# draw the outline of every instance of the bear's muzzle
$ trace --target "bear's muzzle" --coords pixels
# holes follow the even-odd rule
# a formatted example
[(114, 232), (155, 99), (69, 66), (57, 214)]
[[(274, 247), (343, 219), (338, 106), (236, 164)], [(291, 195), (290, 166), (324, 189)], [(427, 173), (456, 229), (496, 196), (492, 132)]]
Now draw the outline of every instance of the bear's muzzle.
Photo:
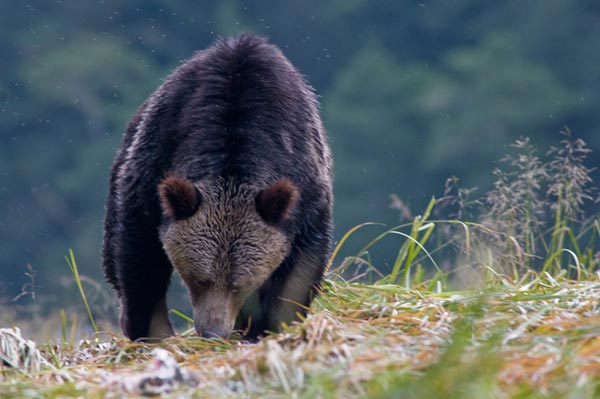
[(197, 293), (191, 293), (193, 306), (194, 324), (197, 334), (205, 338), (222, 338), (227, 339), (233, 330), (236, 318), (242, 306), (243, 300), (238, 293), (224, 288), (212, 287), (203, 290)]

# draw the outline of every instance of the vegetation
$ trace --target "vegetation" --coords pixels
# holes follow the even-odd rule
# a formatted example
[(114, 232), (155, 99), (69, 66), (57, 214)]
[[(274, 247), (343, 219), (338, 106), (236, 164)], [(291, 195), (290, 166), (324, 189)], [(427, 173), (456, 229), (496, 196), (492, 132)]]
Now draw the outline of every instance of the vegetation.
[[(38, 345), (23, 338), (17, 329), (0, 329), (0, 395), (4, 398), (115, 397), (159, 394), (168, 397), (237, 397), (360, 398), (364, 397), (425, 398), (594, 398), (600, 394), (600, 333), (599, 220), (585, 215), (583, 204), (594, 199), (586, 159), (590, 152), (583, 141), (564, 131), (561, 146), (554, 148), (541, 160), (528, 139), (519, 139), (513, 146), (516, 153), (505, 158), (504, 169), (497, 169), (495, 186), (484, 198), (470, 199), (474, 191), (456, 187), (456, 179), (450, 179), (443, 198), (431, 200), (425, 212), (407, 224), (389, 229), (373, 224), (358, 225), (343, 236), (333, 254), (327, 278), (306, 319), (252, 344), (238, 340), (207, 340), (192, 335), (192, 329), (158, 344), (131, 343), (112, 332), (98, 332), (91, 337), (77, 342), (63, 314), (61, 341)], [(368, 251), (391, 236), (403, 239), (389, 274), (382, 274), (371, 261)], [(338, 260), (340, 250), (360, 229), (384, 228), (354, 256)], [(480, 211), (478, 222), (432, 219), (440, 209), (465, 217)], [(72, 252), (67, 259), (89, 313), (89, 323), (94, 323)]]
[[(34, 288), (38, 301), (22, 294), (16, 305), (39, 304), (41, 315), (67, 306), (78, 290), (62, 260), (69, 247), (76, 253), (81, 274), (102, 282), (99, 256), (109, 168), (129, 118), (169, 71), (218, 36), (249, 30), (268, 35), (307, 76), (321, 97), (322, 113), (334, 153), (336, 189), (335, 218), (338, 238), (360, 221), (376, 221), (391, 226), (405, 222), (389, 205), (389, 194), (396, 193), (413, 215), (422, 212), (449, 175), (459, 176), (464, 187), (478, 186), (483, 193), (493, 188), (493, 177), (489, 172), (507, 144), (526, 134), (541, 148), (557, 141), (555, 134), (567, 124), (594, 149), (600, 148), (600, 114), (596, 110), (600, 101), (598, 4), (593, 0), (553, 0), (478, 2), (470, 0), (386, 1), (275, 1), (227, 0), (192, 2), (180, 0), (108, 0), (89, 2), (33, 0), (11, 4), (10, 12), (0, 13), (0, 247), (0, 294), (9, 304), (30, 282), (28, 264), (36, 273)], [(369, 254), (381, 272), (388, 275), (394, 263), (399, 235), (393, 235), (381, 241)], [(357, 253), (373, 228), (362, 229), (340, 251), (342, 258)], [(87, 296), (105, 295), (88, 283)], [(590, 165), (600, 164), (600, 151), (593, 152)], [(594, 204), (588, 202), (587, 213), (594, 213)]]
[[(194, 378), (180, 379), (154, 375), (153, 389), (160, 392), (171, 391), (171, 397), (320, 397), (477, 398), (486, 397), (509, 398), (594, 398), (600, 393), (598, 382), (600, 376), (597, 303), (600, 297), (599, 282), (557, 281), (549, 275), (531, 279), (528, 286), (498, 286), (479, 291), (432, 292), (387, 284), (369, 285), (330, 280), (325, 283), (324, 294), (315, 303), (308, 319), (254, 345), (233, 341), (210, 341), (195, 337), (171, 338), (160, 344)], [(106, 397), (153, 392), (139, 378), (144, 369), (157, 370), (153, 363), (155, 345), (130, 343), (110, 334), (103, 334), (78, 343), (41, 344), (39, 356), (51, 363), (34, 369), (35, 358), (15, 369), (2, 368), (0, 379), (0, 394), (3, 398)], [(0, 330), (1, 346), (8, 345), (6, 331)]]

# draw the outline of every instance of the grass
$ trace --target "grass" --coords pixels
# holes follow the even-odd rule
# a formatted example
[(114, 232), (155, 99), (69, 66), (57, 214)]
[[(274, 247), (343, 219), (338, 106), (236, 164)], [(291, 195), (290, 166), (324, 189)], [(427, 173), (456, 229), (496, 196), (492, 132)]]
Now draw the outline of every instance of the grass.
[(171, 353), (180, 366), (196, 377), (192, 387), (186, 383), (174, 384), (169, 397), (339, 397), (476, 398), (563, 397), (592, 398), (599, 392), (600, 368), (600, 282), (557, 281), (540, 277), (534, 290), (508, 286), (479, 291), (470, 290), (436, 293), (408, 289), (394, 284), (364, 284), (325, 280), (323, 295), (316, 300), (307, 319), (255, 344), (249, 344), (238, 341), (210, 341), (195, 337), (171, 338), (158, 345), (132, 343), (112, 334), (101, 334), (73, 345), (45, 344), (39, 347), (39, 357), (47, 360), (49, 364), (27, 370), (23, 368), (4, 368), (0, 380), (0, 396), (4, 398), (69, 397), (105, 397), (140, 393), (126, 382), (151, 363), (153, 349), (159, 346)]
[[(98, 329), (93, 316), (86, 296), (83, 288), (81, 278), (78, 269), (76, 261), (72, 249), (69, 249), (69, 257), (64, 257), (72, 273), (78, 289), (85, 306), (86, 311), (94, 332), (98, 334)], [(61, 317), (64, 326), (66, 325), (66, 317)], [(67, 330), (63, 327), (63, 338), (66, 337), (65, 331)]]
[[(592, 170), (584, 167), (586, 147), (566, 133), (561, 148), (550, 151), (550, 161), (538, 160), (526, 139), (514, 145), (519, 154), (506, 160), (510, 170), (497, 171), (497, 186), (483, 198), (471, 200), (473, 192), (448, 185), (441, 199), (433, 199), (423, 214), (390, 229), (369, 222), (348, 231), (334, 250), (320, 296), (315, 299), (308, 317), (253, 345), (237, 340), (208, 340), (186, 334), (155, 344), (133, 343), (95, 326), (95, 335), (77, 342), (73, 339), (76, 321), (69, 326), (65, 313), (61, 317), (62, 341), (36, 344), (22, 337), (17, 329), (0, 329), (0, 398), (135, 397), (146, 393), (176, 398), (524, 398), (594, 398), (600, 396), (600, 298), (598, 220), (584, 215), (584, 203), (592, 199), (589, 176)], [(368, 251), (390, 235), (401, 241), (391, 269), (383, 274), (373, 263)], [(355, 256), (339, 259), (340, 249), (360, 229), (380, 229)], [(72, 252), (68, 259), (90, 321), (94, 323)], [(469, 212), (476, 208), (479, 214), (467, 221)], [(440, 208), (456, 215), (442, 218)]]

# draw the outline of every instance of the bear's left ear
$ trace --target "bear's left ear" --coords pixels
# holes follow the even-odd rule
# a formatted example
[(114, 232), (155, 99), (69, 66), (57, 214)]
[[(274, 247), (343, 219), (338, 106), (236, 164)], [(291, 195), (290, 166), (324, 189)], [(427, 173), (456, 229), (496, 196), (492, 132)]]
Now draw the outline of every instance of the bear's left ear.
[(287, 178), (282, 178), (259, 192), (255, 199), (257, 211), (265, 222), (272, 225), (279, 225), (287, 220), (290, 216), (299, 198), (299, 192), (295, 185)]
[(161, 181), (158, 187), (159, 196), (162, 209), (165, 215), (175, 220), (182, 220), (191, 217), (197, 210), (201, 203), (201, 195), (192, 183), (187, 179), (174, 175), (170, 175)]

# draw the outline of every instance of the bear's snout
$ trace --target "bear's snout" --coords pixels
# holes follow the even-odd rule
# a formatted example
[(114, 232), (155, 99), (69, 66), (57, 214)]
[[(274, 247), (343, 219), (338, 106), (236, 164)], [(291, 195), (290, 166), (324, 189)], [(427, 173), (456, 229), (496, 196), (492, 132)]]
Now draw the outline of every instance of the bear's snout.
[(192, 293), (193, 304), (194, 322), (195, 329), (198, 335), (207, 338), (222, 338), (227, 339), (231, 333), (233, 329), (237, 315), (240, 310), (242, 302), (235, 294), (226, 289), (218, 288), (208, 288), (199, 293)]
[(212, 339), (217, 339), (221, 338), (223, 339), (227, 339), (231, 333), (231, 330), (225, 329), (213, 329), (215, 328), (208, 329), (204, 328), (196, 323), (195, 326), (197, 334), (203, 338)]

